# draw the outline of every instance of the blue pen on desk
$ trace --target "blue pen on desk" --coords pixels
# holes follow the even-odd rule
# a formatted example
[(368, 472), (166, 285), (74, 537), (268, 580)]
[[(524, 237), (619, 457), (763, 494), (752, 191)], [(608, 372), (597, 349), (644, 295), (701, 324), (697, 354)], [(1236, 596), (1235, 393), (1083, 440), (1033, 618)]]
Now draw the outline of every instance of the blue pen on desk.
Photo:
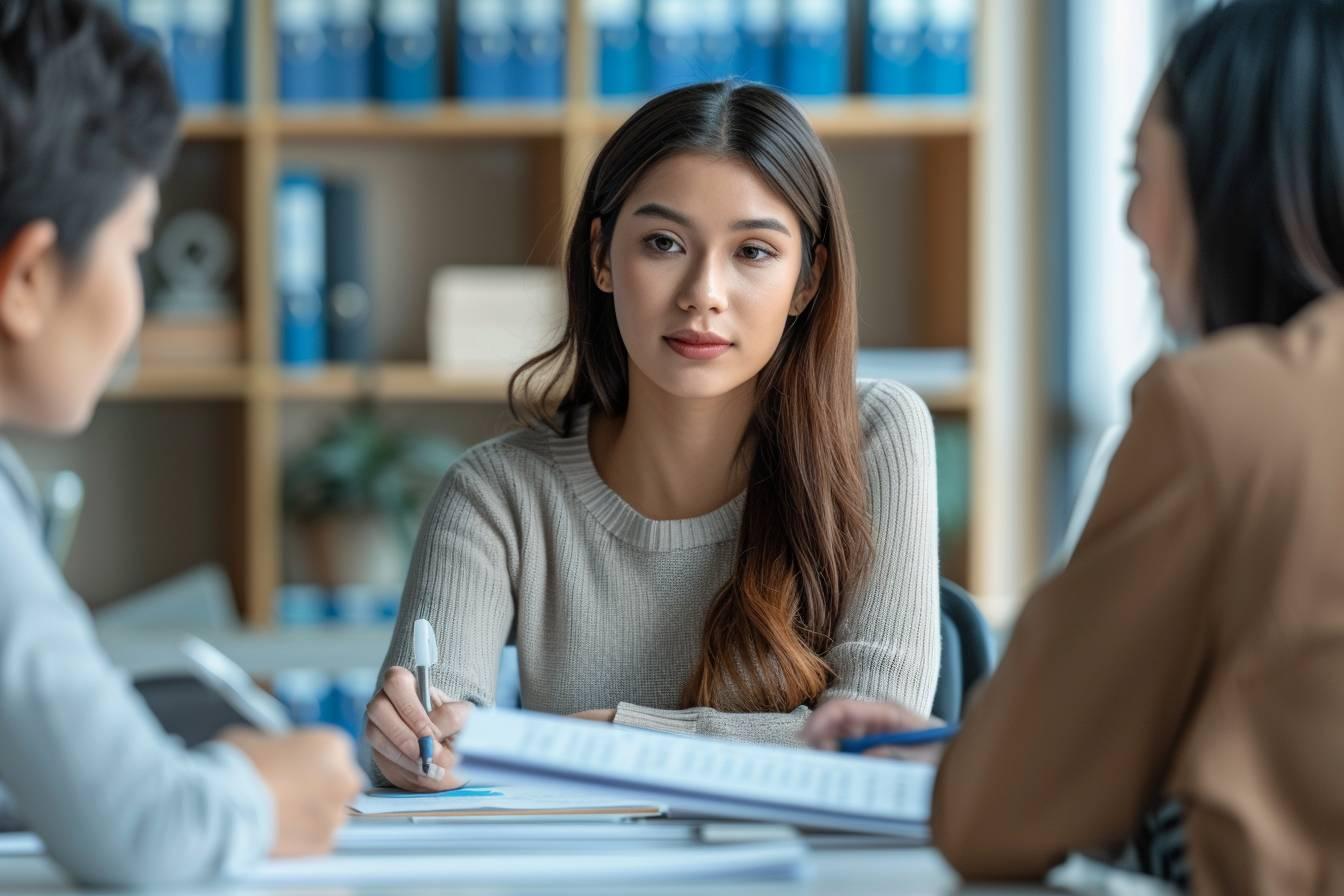
[(842, 739), (839, 743), (840, 752), (861, 754), (877, 747), (890, 746), (896, 747), (911, 746), (920, 746), (949, 740), (957, 734), (960, 725), (953, 724), (944, 726), (911, 731), (882, 733), (856, 738)]
[[(427, 715), (433, 710), (429, 673), (430, 667), (438, 662), (438, 650), (436, 638), (431, 624), (426, 619), (418, 619), (414, 625), (413, 635), (415, 672), (418, 692)], [(432, 761), (434, 749), (434, 737), (425, 736), (418, 739), (422, 773), (428, 775)]]

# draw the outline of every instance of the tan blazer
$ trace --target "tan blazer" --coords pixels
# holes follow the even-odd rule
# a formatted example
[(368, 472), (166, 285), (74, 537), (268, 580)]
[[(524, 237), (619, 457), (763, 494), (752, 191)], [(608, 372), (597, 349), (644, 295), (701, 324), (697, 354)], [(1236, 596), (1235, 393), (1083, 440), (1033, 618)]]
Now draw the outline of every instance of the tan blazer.
[(940, 768), (934, 802), (934, 840), (955, 867), (969, 877), (1037, 877), (1069, 851), (1118, 845), (1133, 832), (1143, 811), (1165, 796), (1184, 803), (1193, 887), (1201, 893), (1344, 893), (1344, 296), (1317, 300), (1285, 328), (1243, 328), (1215, 336), (1196, 349), (1157, 362), (1134, 389), (1132, 421), (1071, 564), (1030, 598), (998, 671), (978, 696)]

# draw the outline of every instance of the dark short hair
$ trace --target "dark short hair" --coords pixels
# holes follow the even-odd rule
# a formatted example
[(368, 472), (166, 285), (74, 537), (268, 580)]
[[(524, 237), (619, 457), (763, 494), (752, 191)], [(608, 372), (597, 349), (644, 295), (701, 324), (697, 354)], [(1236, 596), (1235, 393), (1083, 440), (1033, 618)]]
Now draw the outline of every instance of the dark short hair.
[(56, 224), (59, 254), (66, 262), (77, 266), (95, 229), (121, 205), (134, 182), (146, 176), (161, 177), (176, 151), (179, 106), (161, 54), (133, 36), (111, 12), (87, 0), (0, 0), (0, 246), (7, 245), (24, 226), (44, 218)]
[(1162, 81), (1158, 100), (1181, 140), (1197, 234), (1197, 287), (1206, 331), (1247, 323), (1282, 324), (1319, 296), (1344, 287), (1344, 3), (1337, 0), (1231, 0), (1204, 13), (1180, 34)]

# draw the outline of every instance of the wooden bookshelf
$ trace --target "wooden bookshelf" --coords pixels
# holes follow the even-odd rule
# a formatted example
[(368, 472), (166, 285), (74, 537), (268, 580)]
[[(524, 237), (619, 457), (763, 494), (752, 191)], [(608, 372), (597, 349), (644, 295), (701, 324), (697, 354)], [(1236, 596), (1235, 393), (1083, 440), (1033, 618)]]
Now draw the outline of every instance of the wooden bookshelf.
[(434, 139), (503, 139), (560, 138), (564, 131), (564, 120), (559, 108), (540, 106), (481, 106), (452, 102), (445, 102), (428, 109), (400, 112), (377, 108), (313, 109), (285, 109), (275, 120), (275, 130), (281, 139), (394, 140), (425, 138)]
[(485, 377), (443, 376), (424, 363), (389, 363), (373, 366), (329, 365), (309, 371), (279, 371), (272, 377), (270, 393), (275, 399), (343, 402), (367, 398), (391, 402), (437, 401), (471, 403), (500, 403), (506, 400), (507, 378), (503, 376)]
[(182, 138), (189, 141), (224, 140), (242, 139), (253, 125), (254, 120), (247, 110), (238, 109), (204, 113), (189, 113), (184, 116), (182, 128)]
[(183, 366), (152, 366), (138, 368), (125, 383), (117, 382), (110, 389), (107, 397), (114, 400), (141, 401), (159, 399), (194, 400), (241, 399), (249, 395), (249, 370), (245, 367)]
[[(886, 100), (867, 97), (851, 97), (833, 102), (804, 103), (803, 107), (812, 125), (823, 139), (847, 140), (852, 139), (891, 140), (936, 137), (969, 137), (975, 134), (977, 118), (973, 103), (966, 101), (908, 101)], [(601, 137), (609, 136), (634, 110), (634, 105), (583, 104), (578, 111), (578, 127)]]
[[(933, 412), (965, 420), (969, 428), (972, 473), (966, 585), (993, 600), (1018, 592), (1037, 570), (1043, 548), (1040, 490), (1044, 438), (1038, 365), (1039, 193), (1035, 186), (1037, 34), (1043, 0), (981, 0), (975, 63), (976, 95), (965, 102), (890, 102), (860, 97), (804, 107), (822, 137), (842, 151), (912, 153), (917, 162), (918, 217), (909, 231), (919, 241), (912, 251), (927, 269), (915, 289), (920, 307), (913, 309), (921, 347), (964, 347), (973, 363), (965, 378), (921, 391)], [(529, 218), (518, 224), (543, 243), (528, 258), (556, 259), (589, 164), (603, 141), (632, 109), (593, 101), (586, 29), (569, 28), (568, 99), (556, 107), (478, 107), (451, 101), (406, 114), (372, 107), (293, 109), (276, 105), (272, 0), (249, 3), (248, 106), (187, 117), (183, 130), (187, 145), (224, 143), (238, 158), (237, 213), (247, 363), (226, 368), (144, 368), (110, 395), (119, 402), (240, 402), (238, 552), (231, 562), (247, 622), (260, 628), (271, 624), (273, 597), (282, 583), (280, 482), (283, 420), (328, 404), (370, 399), (382, 403), (445, 403), (445, 419), (454, 405), (503, 406), (505, 379), (442, 378), (425, 363), (398, 352), (368, 368), (328, 366), (307, 373), (282, 369), (276, 362), (272, 280), (272, 188), (282, 160), (296, 152), (332, 150), (444, 152), (445, 158), (479, 144), (524, 146), (534, 169), (533, 208), (500, 212)], [(582, 0), (569, 0), (570, 22), (582, 21)]]

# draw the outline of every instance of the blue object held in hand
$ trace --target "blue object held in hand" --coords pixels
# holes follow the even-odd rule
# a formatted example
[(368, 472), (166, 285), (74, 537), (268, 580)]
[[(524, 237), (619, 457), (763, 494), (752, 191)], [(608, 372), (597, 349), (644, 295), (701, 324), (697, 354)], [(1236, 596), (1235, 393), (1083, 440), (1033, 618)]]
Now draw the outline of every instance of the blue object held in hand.
[(957, 734), (960, 726), (955, 724), (913, 731), (881, 733), (857, 738), (842, 739), (839, 743), (840, 752), (860, 754), (872, 749), (885, 746), (920, 746), (949, 740)]

